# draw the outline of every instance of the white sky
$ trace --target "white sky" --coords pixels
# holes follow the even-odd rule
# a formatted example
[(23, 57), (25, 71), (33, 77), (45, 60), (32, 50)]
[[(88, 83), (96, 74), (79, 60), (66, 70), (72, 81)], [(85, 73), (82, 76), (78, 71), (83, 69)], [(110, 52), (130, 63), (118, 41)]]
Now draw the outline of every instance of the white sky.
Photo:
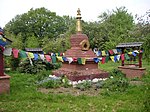
[(18, 14), (26, 13), (28, 11), (32, 8), (37, 8), (44, 7), (49, 10), (53, 12), (57, 12), (55, 13), (60, 16), (65, 15), (67, 15), (75, 17), (77, 9), (80, 8), (82, 17), (83, 20), (88, 21), (95, 21), (99, 18), (97, 18), (101, 13), (105, 11), (114, 9), (117, 7), (125, 6), (129, 13), (132, 13), (133, 17), (136, 14), (140, 15), (145, 14), (145, 13), (149, 8), (150, 10), (150, 0), (0, 0), (0, 26), (3, 27), (4, 27), (6, 23), (7, 23)]

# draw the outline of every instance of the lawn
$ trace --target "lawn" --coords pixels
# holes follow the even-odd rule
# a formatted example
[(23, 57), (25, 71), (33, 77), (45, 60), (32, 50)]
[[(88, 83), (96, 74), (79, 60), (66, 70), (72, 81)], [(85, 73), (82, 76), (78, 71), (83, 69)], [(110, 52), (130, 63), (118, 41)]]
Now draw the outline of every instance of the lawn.
[[(10, 94), (6, 95), (0, 95), (0, 112), (144, 112), (148, 111), (146, 106), (150, 103), (148, 103), (149, 94), (148, 96), (149, 83), (150, 79), (149, 74), (141, 80), (145, 83), (138, 85), (130, 85), (126, 92), (115, 92), (111, 94), (107, 95), (103, 94), (100, 94), (96, 96), (90, 96), (82, 95), (76, 96), (69, 94), (57, 94), (47, 93), (47, 94), (39, 92), (38, 89), (37, 85), (35, 83), (36, 79), (36, 75), (25, 74), (16, 72), (8, 72), (8, 73), (11, 77), (11, 87)], [(120, 63), (116, 63), (110, 62), (99, 66), (106, 71), (110, 71), (120, 65)], [(149, 64), (148, 66), (144, 60), (144, 65), (147, 69), (148, 70), (150, 69)]]

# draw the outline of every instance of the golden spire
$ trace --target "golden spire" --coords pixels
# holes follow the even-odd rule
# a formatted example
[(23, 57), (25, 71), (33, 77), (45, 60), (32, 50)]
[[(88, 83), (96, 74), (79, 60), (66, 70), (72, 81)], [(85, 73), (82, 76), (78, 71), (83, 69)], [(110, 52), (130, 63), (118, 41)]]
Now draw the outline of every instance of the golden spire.
[(77, 33), (82, 33), (81, 20), (82, 16), (81, 18), (81, 13), (79, 12), (81, 12), (79, 8), (78, 7), (77, 14), (76, 20), (77, 18), (76, 29)]

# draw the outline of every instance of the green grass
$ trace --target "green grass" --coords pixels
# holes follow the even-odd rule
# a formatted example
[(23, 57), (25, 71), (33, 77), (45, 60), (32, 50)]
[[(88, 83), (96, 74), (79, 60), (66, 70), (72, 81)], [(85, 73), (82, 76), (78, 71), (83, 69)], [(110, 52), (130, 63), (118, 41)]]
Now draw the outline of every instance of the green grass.
[[(115, 63), (111, 61), (108, 61), (108, 63), (102, 64), (100, 62), (99, 67), (99, 68), (107, 71), (112, 71), (110, 70), (117, 69), (119, 65), (120, 67), (121, 65), (121, 61)], [(148, 72), (150, 69), (150, 62), (149, 64), (144, 60), (143, 59), (142, 66), (144, 69), (145, 67)], [(124, 62), (127, 63), (131, 63), (128, 61)], [(138, 63), (138, 61), (137, 59), (136, 62), (133, 63)]]
[[(77, 96), (62, 94), (54, 94), (50, 93), (46, 94), (38, 92), (37, 89), (38, 89), (35, 83), (36, 76), (35, 75), (16, 73), (18, 72), (10, 72), (8, 73), (11, 77), (11, 87), (10, 94), (0, 95), (0, 112), (144, 112), (144, 102), (146, 98), (147, 94), (145, 91), (145, 87), (144, 85), (134, 86), (130, 86), (128, 90), (126, 92), (122, 93), (114, 93), (109, 96), (105, 95), (91, 96), (84, 96), (86, 95)], [(110, 71), (115, 68), (117, 68), (120, 63), (116, 63), (110, 62), (99, 66), (103, 69)], [(144, 65), (147, 69), (150, 66), (145, 63)], [(150, 81), (150, 77), (146, 77), (146, 80)]]
[(114, 69), (117, 69), (119, 65), (120, 67), (121, 63), (117, 62), (115, 63), (111, 61), (108, 61), (108, 63), (102, 64), (100, 62), (99, 67), (99, 68), (105, 70), (105, 71), (109, 71), (109, 72)]

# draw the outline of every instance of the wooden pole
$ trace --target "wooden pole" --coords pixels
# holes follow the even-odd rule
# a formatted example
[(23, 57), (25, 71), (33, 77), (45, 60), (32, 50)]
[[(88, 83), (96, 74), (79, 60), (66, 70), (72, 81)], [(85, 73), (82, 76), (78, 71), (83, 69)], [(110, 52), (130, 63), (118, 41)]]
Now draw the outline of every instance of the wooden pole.
[(139, 50), (139, 68), (142, 68), (142, 52), (141, 54)]
[(0, 50), (0, 76), (4, 76), (4, 65), (3, 58), (3, 54)]
[[(122, 54), (124, 54), (124, 48), (122, 48)], [(122, 66), (124, 66), (124, 60), (122, 60)]]

